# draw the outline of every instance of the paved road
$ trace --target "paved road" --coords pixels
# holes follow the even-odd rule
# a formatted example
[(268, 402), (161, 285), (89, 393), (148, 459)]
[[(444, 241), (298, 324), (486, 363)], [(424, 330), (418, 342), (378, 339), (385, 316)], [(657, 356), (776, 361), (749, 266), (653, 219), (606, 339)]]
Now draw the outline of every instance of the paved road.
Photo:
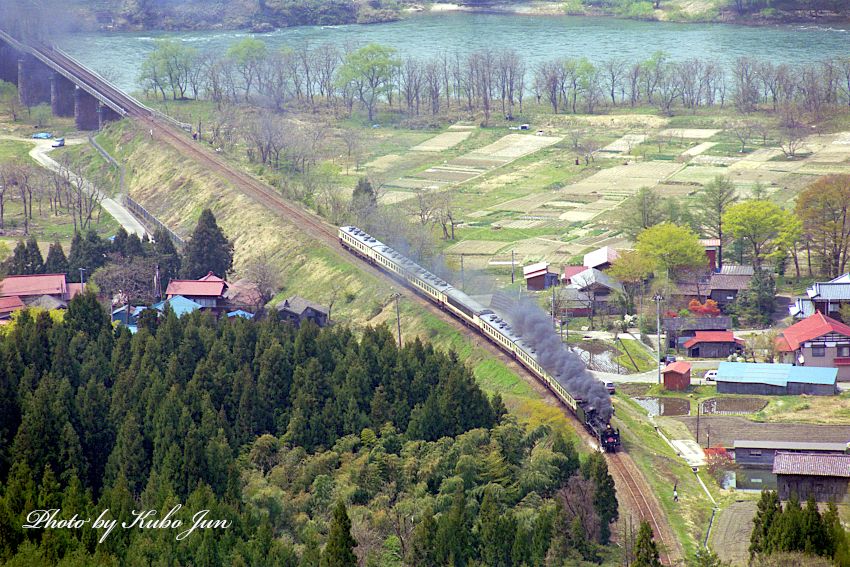
[[(101, 199), (101, 205), (127, 232), (136, 234), (141, 238), (144, 234), (149, 234), (143, 225), (118, 201), (99, 192)], [(52, 171), (58, 171), (61, 165), (46, 154), (53, 150), (53, 140), (40, 140), (9, 136), (0, 136), (0, 138), (33, 143), (35, 147), (28, 153), (37, 163)], [(66, 145), (77, 145), (85, 142), (85, 140), (66, 138)], [(86, 180), (84, 183), (86, 191), (95, 190), (93, 185)]]

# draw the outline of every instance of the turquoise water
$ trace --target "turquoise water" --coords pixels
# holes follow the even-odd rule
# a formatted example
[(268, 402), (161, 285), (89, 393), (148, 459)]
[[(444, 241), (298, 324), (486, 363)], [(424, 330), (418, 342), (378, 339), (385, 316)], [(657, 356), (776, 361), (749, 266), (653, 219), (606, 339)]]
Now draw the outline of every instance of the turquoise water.
[(555, 57), (586, 57), (595, 61), (617, 58), (628, 61), (643, 60), (656, 50), (664, 50), (675, 60), (697, 57), (715, 60), (727, 66), (738, 57), (747, 56), (779, 62), (799, 63), (840, 56), (850, 57), (850, 35), (847, 29), (792, 25), (753, 27), (718, 24), (678, 24), (634, 21), (605, 18), (449, 13), (423, 15), (385, 24), (322, 27), (314, 26), (283, 29), (265, 34), (230, 31), (74, 34), (60, 40), (60, 45), (83, 62), (97, 70), (106, 73), (125, 89), (135, 89), (138, 70), (144, 58), (153, 48), (155, 38), (170, 37), (190, 44), (201, 50), (223, 50), (239, 39), (250, 36), (262, 38), (271, 47), (290, 46), (306, 42), (313, 44), (329, 42), (339, 45), (377, 43), (395, 47), (403, 54), (426, 58), (443, 52), (461, 54), (483, 49), (512, 48), (523, 56), (530, 71), (537, 62)]

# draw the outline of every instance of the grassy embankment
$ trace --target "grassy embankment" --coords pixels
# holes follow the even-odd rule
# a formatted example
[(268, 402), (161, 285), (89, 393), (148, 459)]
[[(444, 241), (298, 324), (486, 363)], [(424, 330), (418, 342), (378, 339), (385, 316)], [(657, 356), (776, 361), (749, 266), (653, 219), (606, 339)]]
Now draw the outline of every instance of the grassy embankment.
[[(663, 507), (672, 528), (683, 548), (684, 556), (692, 558), (703, 541), (714, 505), (708, 497), (691, 469), (655, 431), (656, 423), (647, 418), (644, 410), (622, 392), (615, 395), (616, 417), (622, 423), (621, 435), (625, 449), (635, 461)], [(720, 508), (734, 498), (728, 491), (722, 491), (712, 477), (702, 470), (698, 473)], [(672, 494), (674, 485), (678, 488), (679, 502), (673, 502)]]
[[(278, 299), (296, 294), (327, 304), (337, 289), (332, 317), (355, 328), (394, 321), (396, 312), (390, 296), (397, 287), (362, 271), (355, 260), (340, 256), (303, 233), (300, 228), (291, 224), (244, 195), (227, 182), (167, 147), (153, 143), (129, 121), (112, 125), (101, 137), (127, 169), (127, 183), (130, 194), (178, 233), (188, 236), (202, 209), (210, 206), (227, 235), (234, 241), (236, 279), (247, 261), (265, 254), (278, 273), (280, 288)], [(469, 364), (485, 390), (502, 393), (506, 403), (522, 420), (532, 424), (545, 423), (566, 431), (571, 427), (558, 408), (550, 405), (529, 385), (477, 344), (481, 339), (471, 334), (464, 334), (410, 300), (401, 301), (403, 333), (406, 340), (418, 335), (442, 348), (454, 348), (465, 363)]]

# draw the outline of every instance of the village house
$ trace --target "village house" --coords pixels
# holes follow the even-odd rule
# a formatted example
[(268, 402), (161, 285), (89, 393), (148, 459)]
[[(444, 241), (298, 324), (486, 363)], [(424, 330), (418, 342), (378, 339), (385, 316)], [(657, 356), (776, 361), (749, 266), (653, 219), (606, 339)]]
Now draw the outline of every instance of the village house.
[(812, 368), (795, 366), (787, 364), (721, 362), (716, 374), (717, 393), (721, 394), (778, 395), (834, 395), (836, 391), (836, 382), (837, 370), (833, 368)]
[(68, 302), (84, 288), (80, 283), (68, 283), (65, 274), (41, 274), (39, 275), (26, 275), (10, 276), (0, 281), (0, 319), (11, 317), (12, 312), (25, 306), (42, 307), (54, 309), (65, 308)]
[(227, 302), (225, 293), (229, 287), (228, 283), (211, 272), (197, 280), (171, 280), (166, 291), (166, 300), (177, 296), (181, 296), (194, 302), (206, 309), (218, 313), (227, 309)]
[(329, 323), (329, 308), (298, 296), (292, 296), (277, 305), (278, 316), (282, 320), (291, 322), (298, 326), (305, 321), (311, 321), (320, 327), (326, 327)]
[(811, 316), (783, 330), (776, 343), (782, 362), (803, 367), (817, 367), (838, 368), (838, 381), (850, 381), (850, 326), (817, 312)]
[(777, 476), (778, 495), (781, 500), (789, 500), (794, 494), (801, 500), (806, 500), (812, 495), (817, 502), (833, 502), (837, 504), (847, 502), (850, 498), (848, 491), (850, 484), (850, 455), (834, 455), (799, 453), (777, 452), (774, 461), (772, 471)]
[(617, 309), (614, 300), (617, 292), (623, 292), (623, 287), (621, 283), (601, 271), (594, 268), (589, 268), (571, 277), (571, 284), (563, 288), (561, 294), (565, 304), (564, 311), (571, 317), (584, 316), (594, 313), (614, 313)]
[(584, 255), (583, 264), (585, 268), (593, 268), (599, 270), (604, 270), (610, 267), (613, 262), (619, 257), (619, 252), (615, 249), (609, 246), (605, 246)]
[(744, 348), (744, 342), (740, 339), (735, 338), (731, 331), (696, 331), (694, 336), (686, 341), (683, 345), (686, 350), (689, 357), (700, 358), (726, 358), (732, 354), (736, 354), (742, 352)]
[(806, 296), (797, 298), (789, 307), (790, 314), (796, 318), (805, 318), (819, 312), (833, 318), (840, 318), (839, 311), (842, 306), (850, 304), (850, 274), (845, 274), (826, 282), (816, 282), (806, 290)]
[(749, 288), (749, 286), (754, 274), (754, 267), (745, 265), (735, 265), (727, 264), (721, 266), (719, 272), (712, 273), (709, 282), (709, 298), (715, 301), (722, 310), (736, 300), (739, 293)]
[(793, 453), (830, 454), (846, 454), (848, 450), (848, 443), (759, 440), (735, 440), (733, 443), (735, 463), (742, 466), (772, 468), (777, 452)]
[(572, 265), (568, 265), (563, 267), (563, 271), (561, 277), (561, 281), (562, 285), (569, 285), (573, 283), (572, 278), (577, 275), (586, 270), (587, 268), (583, 266)]
[(688, 316), (686, 317), (667, 317), (662, 319), (662, 326), (667, 338), (667, 344), (668, 348), (679, 348), (683, 346), (685, 342), (694, 337), (698, 331), (727, 331), (731, 326), (731, 318), (727, 316), (705, 317)]
[(530, 291), (538, 291), (547, 289), (554, 285), (558, 285), (559, 279), (558, 273), (549, 272), (549, 264), (545, 262), (540, 262), (523, 267), (523, 275), (525, 280), (526, 288)]

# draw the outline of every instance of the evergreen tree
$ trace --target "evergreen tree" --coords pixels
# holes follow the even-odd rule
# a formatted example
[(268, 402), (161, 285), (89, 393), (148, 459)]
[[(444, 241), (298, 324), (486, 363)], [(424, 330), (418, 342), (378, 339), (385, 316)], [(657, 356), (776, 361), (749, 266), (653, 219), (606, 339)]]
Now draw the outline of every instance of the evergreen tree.
[(358, 221), (362, 223), (367, 220), (377, 208), (377, 195), (370, 182), (367, 178), (363, 177), (358, 180), (353, 192), (350, 206)]
[(829, 552), (828, 532), (819, 512), (818, 506), (813, 495), (810, 495), (803, 510), (802, 521), (802, 525), (803, 551), (808, 554), (825, 555)]
[(353, 550), (357, 545), (356, 540), (350, 534), (351, 523), (344, 503), (340, 500), (334, 509), (327, 542), (321, 556), (320, 567), (356, 567), (358, 563)]
[(556, 432), (554, 436), (553, 445), (553, 451), (564, 456), (564, 459), (558, 462), (559, 473), (558, 478), (559, 485), (564, 485), (572, 475), (578, 471), (580, 466), (580, 459), (574, 443), (566, 438), (562, 433)]
[(661, 567), (659, 554), (651, 526), (648, 522), (642, 521), (638, 531), (634, 546), (634, 554), (635, 560), (631, 563), (632, 567)]
[(165, 229), (161, 228), (154, 233), (153, 254), (156, 262), (159, 267), (160, 281), (163, 292), (167, 289), (168, 284), (171, 279), (175, 279), (179, 277), (181, 266), (181, 259), (168, 232)]
[(724, 567), (724, 564), (714, 552), (709, 549), (700, 547), (695, 554), (694, 563), (694, 567)]
[(18, 241), (11, 256), (5, 261), (5, 271), (10, 275), (26, 275), (28, 258), (27, 249), (24, 241)]
[(44, 273), (57, 274), (67, 274), (69, 270), (69, 265), (64, 250), (58, 241), (50, 245), (47, 257), (44, 266)]
[(228, 240), (217, 224), (215, 217), (210, 209), (204, 209), (193, 232), (191, 237), (186, 246), (182, 263), (182, 269), (183, 277), (189, 279), (198, 279), (211, 272), (224, 279), (232, 268), (233, 254), (233, 244)]
[(469, 516), (466, 506), (466, 498), (462, 484), (455, 491), (450, 509), (440, 517), (436, 537), (435, 556), (439, 565), (452, 565), (456, 567), (465, 567), (471, 554), (471, 545), (469, 539)]
[(619, 517), (616, 496), (616, 490), (613, 478), (608, 471), (607, 463), (601, 453), (593, 452), (582, 466), (583, 477), (594, 481), (595, 489), (593, 504), (600, 520), (600, 542), (603, 546), (608, 544), (610, 537), (610, 524), (616, 521)]
[(489, 567), (511, 567), (511, 554), (516, 532), (516, 527), (512, 514), (501, 512), (491, 489), (486, 491), (478, 515), (478, 522), (477, 529), (480, 560)]
[(84, 269), (86, 280), (96, 270), (105, 264), (106, 260), (106, 254), (109, 250), (109, 246), (107, 242), (103, 241), (93, 230), (88, 230), (83, 236), (79, 232), (75, 234), (72, 240), (70, 252), (68, 257), (69, 271), (68, 276), (70, 281), (76, 282), (80, 282), (80, 268)]
[(762, 491), (760, 499), (758, 503), (756, 515), (754, 519), (754, 527), (751, 536), (749, 551), (751, 560), (757, 555), (768, 551), (768, 545), (771, 530), (776, 519), (781, 512), (781, 509), (777, 493), (774, 491)]
[(44, 272), (44, 261), (36, 239), (34, 236), (30, 236), (27, 240), (26, 245), (26, 254), (27, 258), (26, 271), (27, 274), (39, 274)]

